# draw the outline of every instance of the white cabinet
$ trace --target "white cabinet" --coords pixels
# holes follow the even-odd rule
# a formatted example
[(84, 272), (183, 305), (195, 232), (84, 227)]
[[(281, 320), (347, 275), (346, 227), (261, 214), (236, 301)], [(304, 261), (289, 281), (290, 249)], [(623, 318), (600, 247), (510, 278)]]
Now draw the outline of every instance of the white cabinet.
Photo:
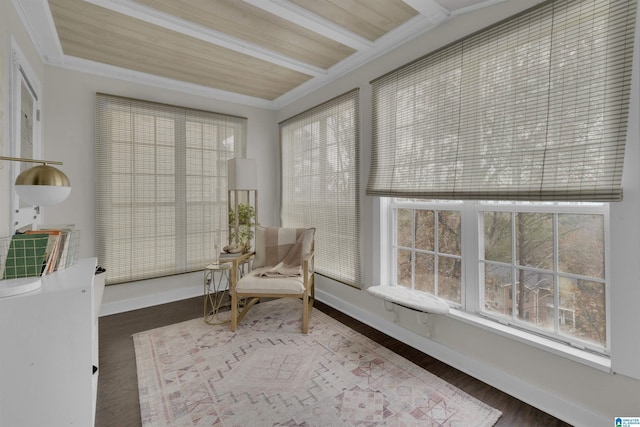
[(43, 277), (41, 289), (35, 291), (0, 299), (0, 427), (39, 427), (74, 426), (85, 427), (94, 425), (97, 390), (98, 344), (98, 316), (104, 282), (104, 275), (94, 276), (97, 259), (88, 257), (65, 269)]

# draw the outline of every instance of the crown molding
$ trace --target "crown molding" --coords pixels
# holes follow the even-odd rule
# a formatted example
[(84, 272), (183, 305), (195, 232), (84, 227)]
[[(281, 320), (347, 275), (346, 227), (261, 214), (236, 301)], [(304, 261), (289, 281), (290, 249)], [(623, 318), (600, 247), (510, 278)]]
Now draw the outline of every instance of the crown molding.
[(110, 65), (105, 64), (70, 56), (64, 56), (63, 60), (57, 64), (48, 64), (61, 68), (130, 82), (174, 91), (188, 94), (211, 98), (243, 105), (268, 109), (273, 109), (273, 102), (265, 99), (248, 96), (226, 91), (167, 78)]
[(45, 63), (55, 63), (61, 61), (63, 56), (63, 52), (52, 17), (47, 0), (12, 0), (15, 8), (30, 38), (39, 54)]

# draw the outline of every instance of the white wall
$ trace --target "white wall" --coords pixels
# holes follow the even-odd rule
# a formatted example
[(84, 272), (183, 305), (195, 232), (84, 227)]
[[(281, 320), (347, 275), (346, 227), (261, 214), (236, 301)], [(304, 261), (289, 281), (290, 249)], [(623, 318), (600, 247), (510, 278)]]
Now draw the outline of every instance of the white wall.
[[(247, 157), (259, 159), (258, 176), (259, 205), (260, 223), (265, 224), (279, 224), (279, 188), (275, 181), (277, 176), (274, 172), (279, 169), (279, 161), (275, 115), (273, 111), (234, 104), (94, 75), (47, 66), (44, 81), (45, 92), (44, 115), (45, 155), (65, 163), (60, 167), (68, 176), (72, 185), (71, 195), (64, 203), (44, 209), (44, 223), (72, 223), (81, 229), (80, 257), (95, 256), (95, 209), (94, 138), (95, 96), (97, 92), (129, 97), (240, 116), (248, 117)], [(202, 294), (202, 274), (175, 276), (107, 287), (104, 294), (102, 314), (133, 309)]]
[[(0, 155), (12, 156), (9, 131), (10, 115), (9, 105), (10, 99), (10, 90), (9, 86), (11, 63), (11, 36), (15, 40), (39, 81), (43, 82), (44, 72), (44, 66), (35, 48), (21, 22), (11, 0), (1, 0), (0, 5)], [(0, 161), (0, 237), (12, 234), (9, 215), (10, 192), (9, 188), (10, 180), (10, 169), (11, 163), (7, 161)]]
[[(610, 318), (612, 345), (611, 367), (616, 373), (610, 373), (605, 363), (578, 362), (551, 349), (531, 345), (454, 316), (429, 315), (429, 327), (420, 323), (420, 318), (413, 312), (401, 309), (398, 321), (383, 309), (381, 301), (370, 297), (365, 290), (358, 290), (321, 277), (316, 282), (317, 298), (401, 340), (523, 400), (575, 425), (584, 426), (611, 425), (615, 416), (640, 416), (640, 381), (631, 377), (640, 378), (640, 330), (637, 318), (640, 304), (640, 264), (636, 258), (640, 251), (640, 228), (637, 224), (640, 213), (640, 187), (639, 110), (640, 86), (638, 82), (638, 34), (636, 34), (636, 50), (633, 99), (623, 181), (625, 202), (611, 204), (611, 256), (612, 282), (610, 300)], [(361, 92), (362, 174), (361, 178), (363, 215), (363, 267), (367, 277), (365, 287), (380, 284), (379, 249), (380, 243), (378, 199), (365, 196), (371, 147), (371, 96), (370, 81), (425, 54), (532, 5), (531, 1), (515, 0), (459, 17), (373, 61), (279, 111), (277, 120), (281, 121), (358, 86)]]

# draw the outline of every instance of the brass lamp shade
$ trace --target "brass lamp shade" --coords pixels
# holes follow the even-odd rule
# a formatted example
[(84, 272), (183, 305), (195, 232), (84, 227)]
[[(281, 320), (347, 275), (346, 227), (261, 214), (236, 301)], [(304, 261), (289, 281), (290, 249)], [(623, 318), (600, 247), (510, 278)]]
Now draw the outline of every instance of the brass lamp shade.
[(42, 164), (28, 169), (20, 173), (16, 179), (15, 184), (16, 192), (22, 201), (36, 205), (43, 206), (50, 206), (58, 204), (67, 198), (71, 192), (70, 182), (67, 176), (59, 170), (46, 164)]
[(53, 167), (46, 164), (42, 164), (28, 169), (20, 173), (16, 179), (15, 185), (40, 185), (55, 186), (70, 187), (70, 182), (67, 176), (61, 171)]

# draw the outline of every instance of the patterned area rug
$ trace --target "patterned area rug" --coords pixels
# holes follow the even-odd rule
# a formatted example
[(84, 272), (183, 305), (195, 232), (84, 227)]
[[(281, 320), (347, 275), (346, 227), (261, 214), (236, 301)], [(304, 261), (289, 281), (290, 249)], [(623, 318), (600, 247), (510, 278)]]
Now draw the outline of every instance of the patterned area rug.
[(228, 324), (208, 325), (200, 318), (134, 335), (142, 422), (143, 426), (340, 426), (493, 426), (501, 413), (317, 310), (313, 310), (308, 336), (301, 333), (301, 302), (293, 299), (281, 299), (255, 305), (233, 334)]

